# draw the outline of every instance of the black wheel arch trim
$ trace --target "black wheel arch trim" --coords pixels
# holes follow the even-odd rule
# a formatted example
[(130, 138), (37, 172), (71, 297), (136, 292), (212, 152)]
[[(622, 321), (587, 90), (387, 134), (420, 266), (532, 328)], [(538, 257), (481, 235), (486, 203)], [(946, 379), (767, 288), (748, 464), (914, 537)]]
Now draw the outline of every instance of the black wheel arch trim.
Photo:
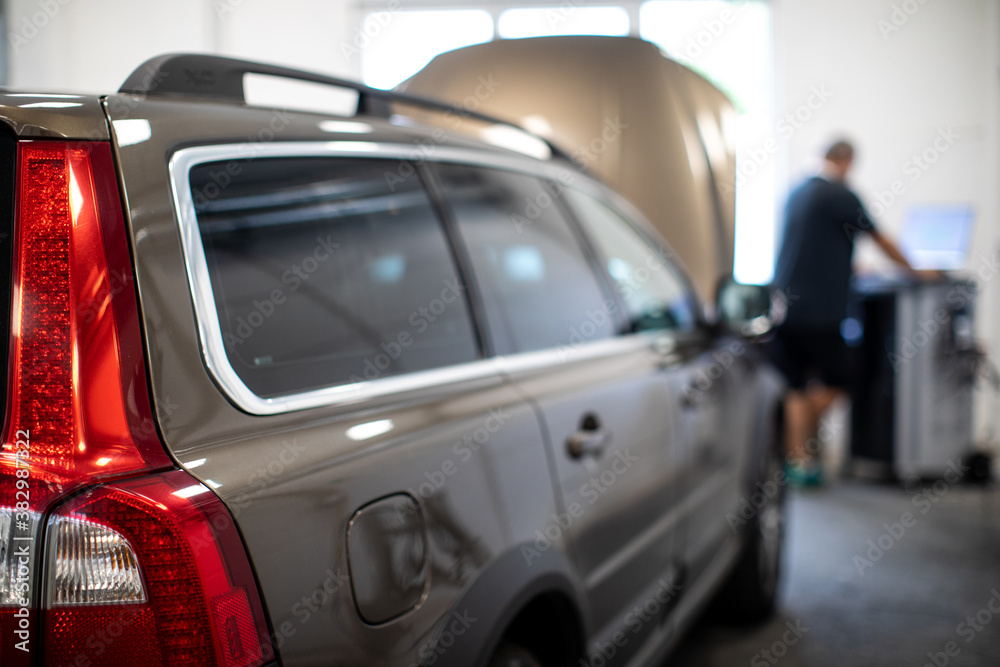
[[(554, 546), (539, 554), (534, 544), (524, 543), (513, 547), (491, 562), (452, 606), (448, 614), (441, 620), (432, 640), (420, 648), (418, 665), (425, 667), (477, 667), (485, 665), (502, 640), (505, 632), (517, 616), (532, 600), (544, 595), (559, 595), (569, 603), (575, 618), (552, 619), (554, 623), (559, 622), (570, 636), (565, 638), (574, 644), (572, 651), (584, 655), (584, 631), (581, 613), (583, 597), (572, 576), (572, 569), (566, 556)], [(521, 548), (532, 548), (530, 564)], [(450, 634), (454, 641), (445, 646), (443, 640)], [(461, 634), (451, 629), (457, 622), (461, 629)]]

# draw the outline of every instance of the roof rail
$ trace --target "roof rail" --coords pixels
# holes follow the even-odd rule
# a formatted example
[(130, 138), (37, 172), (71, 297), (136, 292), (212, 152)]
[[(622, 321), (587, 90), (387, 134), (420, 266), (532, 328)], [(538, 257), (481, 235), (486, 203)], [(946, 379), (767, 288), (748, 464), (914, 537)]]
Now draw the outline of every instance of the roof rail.
[(390, 103), (395, 102), (428, 110), (454, 114), (487, 123), (510, 127), (542, 141), (554, 156), (572, 161), (565, 152), (549, 140), (514, 123), (439, 100), (393, 91), (373, 88), (358, 82), (308, 71), (263, 63), (207, 54), (189, 54), (179, 53), (158, 56), (147, 61), (129, 75), (118, 92), (153, 96), (174, 94), (228, 100), (245, 103), (244, 74), (256, 74), (310, 82), (358, 91), (357, 114), (388, 118), (390, 114)]

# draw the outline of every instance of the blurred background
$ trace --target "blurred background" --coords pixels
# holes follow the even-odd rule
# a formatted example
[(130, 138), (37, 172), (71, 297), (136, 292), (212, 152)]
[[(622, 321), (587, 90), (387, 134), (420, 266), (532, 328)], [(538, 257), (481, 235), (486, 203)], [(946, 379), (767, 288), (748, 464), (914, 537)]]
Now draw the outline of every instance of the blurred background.
[[(971, 211), (972, 231), (964, 261), (953, 273), (978, 289), (974, 335), (983, 351), (995, 358), (1000, 352), (1000, 4), (997, 0), (650, 0), (646, 1), (552, 0), (495, 3), (473, 0), (10, 0), (0, 3), (5, 48), (0, 50), (0, 85), (16, 89), (111, 93), (146, 59), (167, 52), (207, 52), (276, 63), (359, 80), (378, 88), (393, 88), (419, 71), (439, 53), (489, 41), (552, 35), (637, 35), (706, 77), (731, 98), (737, 112), (731, 131), (738, 148), (735, 277), (744, 283), (769, 283), (781, 235), (782, 207), (791, 187), (816, 170), (831, 139), (848, 136), (859, 150), (851, 183), (886, 236), (899, 237), (911, 212), (942, 206)], [(675, 665), (775, 664), (761, 652), (799, 621), (814, 629), (809, 647), (787, 664), (838, 664), (838, 656), (888, 665), (925, 663), (863, 653), (864, 640), (880, 633), (935, 650), (954, 634), (953, 613), (932, 603), (963, 595), (957, 609), (975, 609), (998, 585), (1000, 497), (954, 489), (934, 500), (936, 509), (920, 533), (907, 538), (897, 562), (866, 578), (851, 565), (860, 545), (917, 502), (918, 489), (863, 487), (839, 496), (801, 494), (793, 499), (789, 576), (782, 614), (766, 628), (749, 632), (705, 627), (681, 648)], [(334, 107), (349, 104), (330, 91), (288, 82), (257, 81), (247, 95), (282, 106), (293, 87), (298, 106)], [(1000, 412), (995, 392), (974, 393), (972, 438), (984, 451), (997, 453)], [(832, 470), (847, 457), (847, 406), (840, 406), (825, 424)], [(997, 622), (975, 646), (950, 664), (995, 665), (1000, 643)], [(890, 274), (894, 269), (865, 239), (855, 257), (859, 272)]]

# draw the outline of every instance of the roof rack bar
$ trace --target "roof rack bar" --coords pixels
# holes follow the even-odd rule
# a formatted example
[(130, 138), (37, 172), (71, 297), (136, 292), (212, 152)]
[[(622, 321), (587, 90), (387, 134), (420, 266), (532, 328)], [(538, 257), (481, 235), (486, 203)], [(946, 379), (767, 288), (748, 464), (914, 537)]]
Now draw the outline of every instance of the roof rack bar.
[(473, 119), (487, 123), (508, 126), (538, 139), (546, 144), (553, 156), (569, 159), (568, 155), (549, 140), (525, 129), (515, 123), (445, 102), (415, 95), (373, 88), (358, 82), (308, 71), (263, 63), (207, 54), (189, 54), (180, 53), (157, 56), (147, 61), (129, 75), (118, 92), (151, 96), (164, 95), (183, 95), (227, 100), (245, 103), (244, 74), (256, 74), (309, 82), (357, 91), (359, 95), (357, 111), (358, 115), (389, 117), (389, 103), (393, 102)]

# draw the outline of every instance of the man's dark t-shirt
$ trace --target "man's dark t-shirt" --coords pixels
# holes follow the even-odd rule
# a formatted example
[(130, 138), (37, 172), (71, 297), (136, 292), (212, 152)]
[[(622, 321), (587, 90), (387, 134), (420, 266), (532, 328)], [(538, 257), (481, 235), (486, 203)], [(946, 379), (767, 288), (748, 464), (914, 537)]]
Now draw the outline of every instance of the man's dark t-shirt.
[(773, 284), (785, 292), (788, 305), (787, 316), (783, 326), (790, 329), (837, 331), (842, 320), (846, 317), (854, 243), (858, 233), (874, 231), (874, 226), (856, 195), (843, 185), (814, 176), (799, 186), (790, 194), (786, 211), (786, 226)]

